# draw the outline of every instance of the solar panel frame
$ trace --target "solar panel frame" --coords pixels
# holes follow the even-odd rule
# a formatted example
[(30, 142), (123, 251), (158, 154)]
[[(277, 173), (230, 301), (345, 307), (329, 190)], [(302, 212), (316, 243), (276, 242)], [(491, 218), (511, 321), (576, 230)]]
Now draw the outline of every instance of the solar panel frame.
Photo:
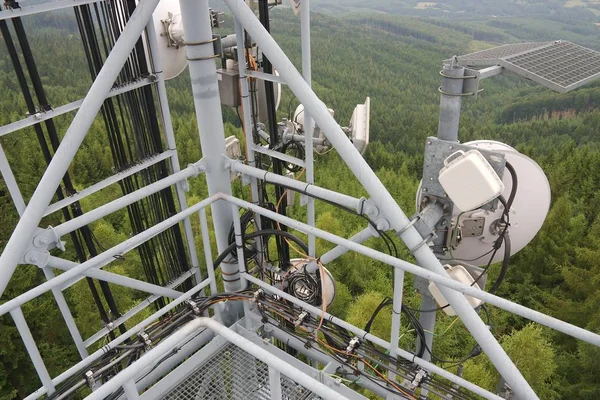
[(501, 66), (507, 71), (528, 79), (558, 92), (565, 93), (580, 87), (600, 77), (600, 52), (566, 41), (555, 41), (551, 42), (531, 42), (505, 45), (464, 55), (457, 58), (458, 65), (475, 67)]

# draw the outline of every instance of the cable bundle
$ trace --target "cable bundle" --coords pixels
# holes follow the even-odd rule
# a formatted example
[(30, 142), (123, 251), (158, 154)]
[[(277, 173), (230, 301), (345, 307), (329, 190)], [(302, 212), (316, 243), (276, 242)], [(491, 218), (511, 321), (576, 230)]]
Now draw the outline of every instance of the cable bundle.
[[(164, 151), (152, 87), (148, 85), (105, 100), (101, 113), (105, 126), (116, 171), (124, 170)], [(75, 14), (80, 31), (91, 75), (94, 80), (101, 68), (105, 59), (124, 28), (136, 5), (134, 0), (122, 0), (118, 2), (105, 2), (75, 7)], [(182, 234), (178, 224), (141, 245), (138, 249), (146, 277), (149, 282), (162, 286), (179, 277), (190, 269)], [(126, 207), (134, 235), (139, 233), (175, 214), (177, 210), (172, 190), (168, 188)], [(127, 60), (115, 84), (117, 86), (134, 82), (149, 75), (150, 71), (141, 38)], [(128, 194), (170, 175), (166, 161), (162, 161), (132, 176), (126, 178), (119, 182), (123, 193)], [(191, 283), (188, 279), (178, 290), (185, 290), (191, 289)], [(164, 299), (160, 298), (156, 303), (157, 309), (165, 305)]]

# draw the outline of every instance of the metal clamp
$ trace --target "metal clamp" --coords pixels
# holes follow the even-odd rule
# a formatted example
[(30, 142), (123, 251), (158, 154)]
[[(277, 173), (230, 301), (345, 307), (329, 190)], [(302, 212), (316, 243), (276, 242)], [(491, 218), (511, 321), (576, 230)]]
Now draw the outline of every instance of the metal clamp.
[(425, 239), (412, 249), (411, 249), (408, 251), (412, 254), (428, 243), (431, 240), (435, 237), (435, 233), (430, 233)]
[(428, 376), (428, 372), (427, 371), (423, 369), (419, 369), (414, 378), (410, 384), (410, 390), (414, 390), (421, 385), (424, 379)]
[(201, 312), (197, 305), (197, 303), (190, 299), (191, 300), (187, 300), (186, 303), (190, 308), (193, 312), (194, 314), (198, 316), (201, 315)]
[(195, 57), (189, 58), (191, 57), (187, 57), (185, 58), (189, 61), (197, 61), (208, 60), (218, 58), (222, 56), (218, 54), (214, 54), (210, 56), (199, 57)]
[(351, 339), (346, 349), (347, 354), (348, 353), (352, 353), (361, 343), (360, 339), (356, 336), (355, 337)]
[(255, 292), (252, 300), (251, 301), (251, 302), (256, 303), (264, 293), (263, 289), (260, 289)]
[(440, 93), (447, 96), (464, 97), (472, 96), (476, 96), (478, 92), (479, 93), (483, 91), (484, 90), (480, 90), (476, 92), (471, 92), (458, 94), (452, 93), (447, 92), (443, 91), (442, 86), (439, 86), (438, 91)]
[(308, 315), (309, 314), (305, 311), (303, 311), (298, 317), (294, 323), (294, 326), (297, 327), (299, 326)]
[(479, 77), (475, 75), (474, 75), (454, 76), (445, 75), (444, 72), (444, 70), (440, 70), (439, 73), (443, 78), (450, 79), (460, 79), (464, 80), (469, 79), (476, 79)]
[(91, 370), (90, 370), (85, 373), (85, 378), (86, 382), (90, 389), (94, 390), (96, 386), (96, 383), (93, 371)]
[(212, 39), (204, 41), (198, 42), (184, 42), (183, 44), (187, 46), (200, 46), (216, 42), (218, 39), (219, 41), (219, 37), (213, 37)]
[(141, 331), (138, 335), (143, 341), (147, 347), (151, 348), (152, 346), (152, 342), (149, 336), (145, 331)]
[(402, 235), (404, 233), (409, 229), (415, 225), (421, 218), (421, 214), (417, 214), (408, 224), (399, 231), (397, 233), (398, 236)]

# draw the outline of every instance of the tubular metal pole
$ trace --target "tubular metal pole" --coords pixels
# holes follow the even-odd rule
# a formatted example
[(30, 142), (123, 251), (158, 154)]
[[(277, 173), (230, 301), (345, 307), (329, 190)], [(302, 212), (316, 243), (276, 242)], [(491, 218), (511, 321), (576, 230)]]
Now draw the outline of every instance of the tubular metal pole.
[[(455, 66), (454, 58), (451, 64), (445, 64), (441, 72), (442, 76), (441, 92), (438, 132), (438, 138), (444, 140), (457, 142), (460, 120), (463, 86), (464, 80), (462, 78), (466, 68)], [(433, 342), (433, 334), (435, 326), (437, 311), (430, 311), (438, 307), (437, 304), (429, 293), (422, 293), (419, 320), (425, 332), (425, 341), (428, 348), (432, 350)], [(431, 354), (426, 350), (422, 357), (428, 361), (431, 359)], [(439, 214), (441, 210), (437, 210)], [(421, 345), (419, 341), (418, 346)]]
[(81, 107), (73, 120), (52, 160), (39, 183), (27, 207), (0, 257), (0, 298), (4, 292), (20, 260), (27, 248), (46, 209), (54, 196), (55, 190), (59, 185), (104, 101), (111, 89), (117, 76), (151, 16), (159, 0), (142, 1), (136, 8), (90, 89)]
[[(52, 291), (53, 295), (69, 331), (73, 339), (75, 345), (82, 359), (86, 358), (89, 354), (75, 322), (65, 298), (61, 290), (57, 288), (53, 288)], [(44, 273), (47, 280), (49, 281), (55, 278), (55, 274), (50, 267), (45, 267), (41, 269)]]
[(365, 199), (359, 199), (323, 188), (314, 185), (310, 185), (303, 182), (256, 168), (242, 163), (236, 160), (229, 160), (229, 167), (232, 171), (241, 173), (250, 177), (254, 177), (268, 183), (283, 185), (287, 186), (301, 193), (303, 192), (309, 195), (319, 197), (358, 212)]
[[(161, 113), (165, 139), (169, 150), (175, 150), (170, 159), (171, 163), (172, 172), (176, 173), (181, 170), (180, 165), (172, 122), (170, 110), (161, 59), (159, 55), (157, 33), (154, 26), (154, 21), (150, 21), (147, 26), (147, 34), (149, 45), (151, 52), (152, 63), (156, 77), (156, 85), (159, 98), (159, 108)], [(190, 218), (185, 218), (183, 224), (192, 268), (196, 268), (195, 280), (197, 284), (203, 280), (199, 265), (198, 257)], [(184, 187), (185, 181), (181, 181), (175, 185), (176, 192), (181, 210), (185, 210), (188, 206)]]
[(202, 160), (182, 170), (150, 184), (88, 212), (63, 223), (53, 228), (57, 237), (60, 237), (76, 230), (95, 221), (121, 209), (142, 199), (160, 191), (185, 179), (198, 175), (203, 168), (203, 162)]
[[(255, 144), (253, 135), (255, 127), (253, 122), (254, 120), (253, 109), (251, 102), (246, 65), (245, 42), (246, 38), (245, 33), (239, 21), (235, 20), (235, 37), (237, 46), (238, 64), (240, 80), (241, 100), (242, 113), (244, 119), (243, 124), (246, 142), (246, 154), (248, 165), (256, 168)], [(251, 199), (253, 203), (259, 203), (261, 198), (259, 192), (258, 179), (250, 176)], [(262, 226), (259, 216), (255, 214), (254, 223), (256, 230), (261, 230)], [(262, 242), (261, 238), (256, 238), (256, 244), (258, 248), (262, 248)], [(257, 256), (259, 263), (262, 263), (262, 254), (259, 252)]]
[[(394, 270), (394, 289), (393, 296), (392, 317), (392, 321), (389, 351), (390, 355), (395, 359), (397, 358), (398, 342), (399, 341), (403, 293), (404, 275), (404, 271), (396, 268)], [(393, 383), (396, 379), (396, 375), (391, 369), (388, 373), (388, 377)], [(392, 400), (394, 397), (391, 393), (386, 396), (387, 400)]]
[(6, 156), (1, 145), (0, 146), (0, 172), (11, 197), (14, 205), (20, 217), (26, 209), (26, 206), (13, 173)]
[(48, 394), (52, 394), (55, 390), (50, 376), (40, 354), (34, 339), (28, 326), (22, 311), (20, 307), (17, 307), (10, 312), (23, 342), (35, 369), (41, 381), (44, 388), (46, 388)]
[[(339, 245), (324, 254), (320, 257), (321, 263), (325, 265), (331, 262), (345, 254), (350, 250), (343, 246)], [(372, 227), (367, 227), (349, 239), (350, 241), (361, 244), (374, 236)]]
[(460, 66), (455, 65), (454, 57), (451, 64), (445, 64), (441, 72), (442, 76), (441, 94), (438, 131), (438, 138), (447, 141), (458, 141), (458, 134), (460, 121), (463, 86), (464, 81), (462, 78), (465, 72), (465, 68)]
[[(253, 135), (252, 108), (250, 104), (250, 94), (245, 59), (246, 61), (245, 50), (245, 36), (244, 31), (240, 23), (236, 19), (235, 26), (237, 45), (237, 51), (241, 93), (242, 112), (244, 120), (244, 128), (246, 143), (246, 151), (247, 161), (250, 166), (256, 167), (256, 162), (253, 147)], [(256, 178), (251, 178), (250, 182), (252, 202), (259, 202), (258, 186)]]
[(44, 293), (77, 277), (83, 272), (124, 253), (136, 247), (178, 223), (184, 218), (211, 204), (221, 197), (217, 195), (208, 198), (169, 218), (161, 222), (133, 237), (113, 247), (84, 263), (80, 264), (74, 268), (61, 274), (51, 281), (42, 284), (0, 305), (0, 316), (5, 313)]
[[(234, 229), (235, 241), (237, 249), (237, 257), (239, 269), (239, 275), (240, 289), (247, 289), (248, 284), (245, 278), (243, 278), (242, 274), (246, 273), (245, 249), (243, 239), (243, 234), (240, 220), (239, 209), (237, 205), (231, 204), (231, 209), (233, 221)], [(244, 301), (243, 304), (243, 315), (245, 318), (246, 329), (251, 330), (250, 308), (248, 302)]]
[(135, 384), (132, 379), (124, 384), (123, 385), (123, 389), (127, 400), (136, 400), (140, 398), (140, 397)]
[[(419, 321), (424, 330), (426, 348), (423, 354), (422, 358), (427, 361), (431, 361), (431, 355), (427, 348), (431, 350), (433, 345), (433, 334), (435, 326), (437, 311), (431, 311), (439, 307), (436, 302), (429, 293), (422, 293), (422, 297), (420, 309)], [(417, 347), (417, 352), (420, 351), (421, 344), (419, 341)]]
[[(302, 64), (303, 76), (308, 86), (312, 85), (311, 43), (310, 20), (310, 0), (302, 0), (301, 5), (301, 32)], [(314, 132), (313, 121), (306, 109), (304, 113), (305, 147), (305, 175), (307, 184), (314, 184), (314, 172), (313, 141)], [(315, 226), (315, 199), (309, 196), (307, 204), (307, 224), (310, 226)], [(309, 256), (316, 257), (316, 238), (312, 235), (308, 235), (308, 242)]]
[[(209, 195), (220, 193), (232, 194), (229, 171), (224, 168), (223, 157), (226, 151), (221, 104), (219, 93), (214, 51), (212, 43), (212, 32), (210, 24), (204, 22), (209, 21), (210, 17), (208, 0), (180, 0), (185, 37), (187, 44), (186, 49), (192, 86), (193, 97), (202, 150), (207, 167), (206, 175)], [(233, 222), (230, 206), (223, 202), (217, 202), (211, 205), (212, 216), (218, 251), (222, 253), (228, 246), (228, 233)], [(233, 263), (223, 263), (220, 268), (225, 278), (224, 288), (227, 293), (240, 289), (240, 281), (226, 282), (226, 276), (237, 273), (239, 268)], [(238, 311), (231, 309), (233, 315)]]
[(268, 367), (269, 375), (269, 379), (270, 395), (272, 400), (281, 400), (282, 398), (281, 379), (281, 375), (279, 371), (272, 367)]
[[(429, 247), (422, 245), (423, 239), (391, 195), (348, 138), (307, 83), (302, 78), (294, 66), (267, 31), (262, 26), (248, 6), (243, 2), (235, 0), (223, 0), (261, 48), (308, 112), (327, 136), (329, 140), (363, 186), (376, 202), (383, 217), (387, 219), (392, 229), (396, 231), (417, 260), (420, 266), (449, 279), (448, 274)], [(454, 291), (446, 287), (439, 289), (494, 365), (519, 397), (526, 399), (537, 399), (535, 393), (472, 307), (463, 294)]]
[[(210, 280), (210, 287), (211, 295), (216, 295), (218, 291), (216, 283), (216, 278), (214, 268), (208, 225), (206, 214), (206, 211), (203, 207), (199, 212), (199, 216), (201, 231), (203, 246), (203, 251), (205, 255), (206, 264), (208, 277)], [(222, 323), (222, 318), (220, 308), (218, 305), (214, 308), (217, 319)]]
[[(179, 297), (182, 293), (178, 291), (160, 286), (121, 275), (102, 270), (98, 268), (92, 268), (82, 272), (82, 275), (103, 281), (152, 294), (168, 297), (173, 299)], [(52, 256), (49, 259), (48, 266), (65, 271), (70, 270), (80, 265), (78, 263)]]

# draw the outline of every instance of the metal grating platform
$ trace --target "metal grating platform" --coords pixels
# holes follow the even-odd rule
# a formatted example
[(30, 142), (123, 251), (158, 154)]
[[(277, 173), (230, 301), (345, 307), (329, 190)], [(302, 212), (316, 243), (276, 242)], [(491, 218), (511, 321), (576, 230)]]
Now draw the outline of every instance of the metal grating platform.
[[(163, 399), (168, 400), (212, 400), (271, 399), (271, 392), (269, 382), (269, 370), (266, 364), (232, 344), (228, 344), (216, 354), (195, 370), (182, 382), (168, 393)], [(285, 376), (281, 374), (281, 384), (282, 400), (313, 400), (320, 399), (314, 393)]]
[(484, 67), (498, 65), (513, 73), (534, 81), (546, 87), (562, 93), (566, 93), (590, 82), (595, 79), (600, 78), (600, 52), (565, 41), (555, 41), (553, 42), (535, 42), (506, 45), (461, 56), (457, 60), (459, 65), (474, 67)]

